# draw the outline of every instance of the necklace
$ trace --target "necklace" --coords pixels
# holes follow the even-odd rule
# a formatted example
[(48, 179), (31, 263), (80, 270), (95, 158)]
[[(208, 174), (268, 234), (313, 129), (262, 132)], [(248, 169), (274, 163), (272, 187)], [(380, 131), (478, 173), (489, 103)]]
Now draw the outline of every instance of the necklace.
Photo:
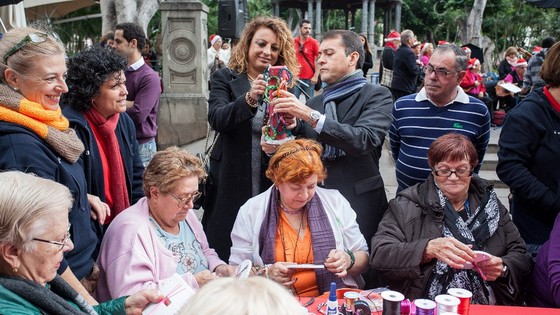
[(252, 82), (256, 79), (252, 77), (252, 75), (251, 77), (247, 71), (247, 76), (250, 82)]
[[(309, 262), (309, 257), (311, 249), (310, 245), (308, 251), (305, 261), (301, 262), (297, 260), (298, 248), (298, 244), (301, 237), (300, 237), (302, 230), (305, 231), (304, 224), (304, 213), (302, 212), (301, 214), (299, 227), (298, 228), (294, 247), (293, 254), (291, 261), (295, 263), (305, 263)], [(284, 261), (288, 263), (286, 248), (285, 235), (283, 225), (282, 223), (279, 224), (280, 234), (281, 240), (284, 253)], [(288, 224), (290, 224), (286, 217), (284, 215), (283, 218)], [(291, 237), (290, 238), (291, 243), (294, 243)], [(304, 237), (305, 239), (305, 234)]]
[(283, 205), (279, 198), (278, 203), (280, 206), (281, 210), (285, 212), (285, 213), (292, 214), (297, 214), (302, 213), (304, 208), (303, 207), (297, 210), (293, 210), (289, 209)]

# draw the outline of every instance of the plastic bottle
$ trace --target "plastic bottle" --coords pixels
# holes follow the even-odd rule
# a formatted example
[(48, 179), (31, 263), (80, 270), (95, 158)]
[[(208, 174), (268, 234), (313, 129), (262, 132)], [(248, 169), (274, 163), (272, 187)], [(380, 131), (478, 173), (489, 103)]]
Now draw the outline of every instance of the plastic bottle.
[(338, 313), (338, 300), (336, 294), (336, 284), (335, 282), (331, 282), (330, 288), (330, 292), (329, 297), (327, 303), (327, 310), (326, 314), (329, 315), (337, 315)]

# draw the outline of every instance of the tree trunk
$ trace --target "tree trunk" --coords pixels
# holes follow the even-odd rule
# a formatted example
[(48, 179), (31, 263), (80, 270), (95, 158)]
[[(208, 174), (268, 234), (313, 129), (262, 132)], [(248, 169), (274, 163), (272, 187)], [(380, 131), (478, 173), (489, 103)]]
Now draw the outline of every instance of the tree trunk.
[(487, 1), (488, 0), (475, 0), (467, 21), (467, 30), (466, 39), (467, 43), (471, 43), (477, 46), (481, 47), (482, 43), (481, 32), (483, 16)]
[(102, 34), (103, 34), (109, 31), (114, 31), (116, 24), (126, 22), (131, 22), (139, 25), (144, 31), (148, 38), (147, 29), (148, 25), (151, 19), (157, 11), (159, 7), (160, 0), (100, 0), (100, 5), (102, 17)]

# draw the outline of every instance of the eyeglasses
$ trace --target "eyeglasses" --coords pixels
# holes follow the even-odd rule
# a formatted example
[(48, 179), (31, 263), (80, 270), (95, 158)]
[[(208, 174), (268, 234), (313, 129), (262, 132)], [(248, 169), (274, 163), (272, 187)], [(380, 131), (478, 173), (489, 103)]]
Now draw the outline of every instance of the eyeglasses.
[(60, 246), (59, 252), (60, 251), (62, 251), (69, 241), (70, 239), (70, 231), (71, 225), (70, 223), (67, 231), (62, 241), (57, 241), (47, 240), (38, 238), (34, 238), (31, 240), (43, 242)]
[(21, 49), (29, 43), (33, 43), (37, 44), (45, 42), (49, 37), (49, 36), (56, 40), (57, 42), (61, 42), (60, 38), (57, 33), (51, 32), (44, 33), (42, 32), (33, 32), (35, 33), (30, 33), (26, 36), (6, 53), (3, 58), (4, 64), (7, 64), (7, 59), (12, 55)]
[(473, 172), (472, 170), (464, 168), (454, 170), (446, 169), (433, 170), (436, 176), (449, 177), (453, 174), (454, 174), (458, 177), (468, 177), (472, 176)]
[(441, 77), (445, 78), (446, 77), (450, 74), (452, 73), (456, 73), (456, 71), (450, 71), (444, 68), (440, 68), (436, 69), (430, 64), (429, 64), (425, 66), (424, 71), (427, 75), (429, 75), (435, 72), (436, 76), (437, 77)]
[(202, 194), (201, 192), (197, 191), (191, 195), (191, 196), (183, 198), (179, 198), (173, 194), (171, 193), (168, 194), (172, 196), (172, 197), (176, 199), (178, 208), (182, 208), (183, 207), (187, 204), (192, 201), (193, 202), (197, 200)]

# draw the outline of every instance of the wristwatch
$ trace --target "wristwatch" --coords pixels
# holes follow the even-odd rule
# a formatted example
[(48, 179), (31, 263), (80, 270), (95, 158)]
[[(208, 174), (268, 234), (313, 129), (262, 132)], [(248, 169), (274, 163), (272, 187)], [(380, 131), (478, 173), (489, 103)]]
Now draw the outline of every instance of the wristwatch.
[(309, 121), (310, 125), (315, 126), (316, 124), (319, 120), (321, 116), (321, 113), (319, 111), (315, 110), (312, 110), (310, 114)]
[(507, 277), (509, 272), (509, 271), (506, 265), (504, 263), (502, 269), (501, 277)]

